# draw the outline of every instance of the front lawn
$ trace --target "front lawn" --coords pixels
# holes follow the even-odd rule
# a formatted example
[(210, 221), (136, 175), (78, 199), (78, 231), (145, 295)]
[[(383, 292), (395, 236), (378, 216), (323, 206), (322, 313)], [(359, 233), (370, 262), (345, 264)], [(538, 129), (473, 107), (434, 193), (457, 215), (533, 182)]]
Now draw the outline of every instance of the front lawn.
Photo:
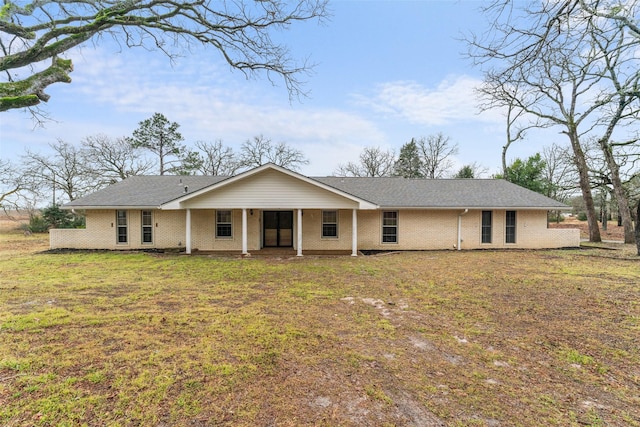
[(0, 425), (88, 425), (379, 426), (388, 425), (509, 426), (513, 425), (640, 426), (640, 260), (615, 250), (424, 252), (390, 254), (365, 257), (241, 258), (104, 252), (40, 253), (46, 240), (39, 236), (1, 235), (0, 244)]

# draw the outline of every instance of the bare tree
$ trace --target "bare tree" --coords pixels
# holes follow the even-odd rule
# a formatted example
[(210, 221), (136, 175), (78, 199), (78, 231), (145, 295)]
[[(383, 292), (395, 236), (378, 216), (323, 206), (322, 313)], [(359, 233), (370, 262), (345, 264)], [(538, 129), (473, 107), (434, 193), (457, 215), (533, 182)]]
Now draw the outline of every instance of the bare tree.
[[(607, 162), (607, 156), (603, 153), (601, 142), (591, 138), (585, 145), (585, 153), (588, 159), (590, 179), (592, 188), (599, 190), (600, 199), (604, 201), (609, 197), (611, 201), (611, 212), (617, 212), (620, 224), (624, 226), (624, 219), (621, 214), (621, 208), (613, 181), (613, 176)], [(624, 192), (626, 202), (629, 207), (633, 206), (635, 198), (640, 194), (637, 187), (637, 183), (640, 178), (640, 169), (638, 165), (640, 161), (640, 145), (635, 144), (631, 145), (613, 143), (617, 148), (612, 152), (615, 156), (617, 175)], [(606, 229), (605, 217), (601, 214), (603, 228)], [(605, 207), (601, 201), (601, 211)]]
[(112, 138), (104, 134), (97, 134), (97, 135), (85, 137), (82, 141), (82, 155), (86, 165), (91, 165), (90, 169), (94, 174), (97, 185), (102, 186), (123, 180), (131, 176), (148, 174), (154, 167), (154, 163), (143, 157), (139, 149), (134, 148), (127, 138)]
[(385, 177), (393, 175), (396, 162), (396, 158), (395, 153), (391, 150), (383, 150), (378, 147), (365, 147), (359, 157), (360, 163), (349, 162), (343, 165), (341, 163), (334, 172), (335, 176), (370, 177)]
[(201, 160), (199, 172), (205, 175), (220, 176), (232, 176), (239, 170), (240, 164), (232, 148), (224, 146), (221, 140), (217, 140), (213, 143), (201, 141), (197, 141), (195, 145), (199, 151), (199, 155)]
[(565, 202), (571, 194), (578, 190), (576, 183), (578, 179), (571, 153), (567, 148), (555, 143), (543, 148), (541, 157), (544, 161), (543, 178), (549, 183), (547, 196), (559, 201)]
[(276, 0), (263, 0), (256, 2), (241, 0), (223, 2), (204, 0), (181, 1), (159, 0), (56, 0), (33, 2), (22, 6), (20, 2), (5, 2), (0, 11), (0, 45), (3, 55), (0, 59), (0, 69), (7, 80), (0, 83), (0, 111), (16, 108), (32, 107), (50, 98), (44, 91), (52, 83), (71, 81), (69, 74), (73, 69), (72, 61), (58, 56), (90, 40), (98, 40), (104, 36), (110, 36), (120, 45), (160, 50), (172, 59), (194, 45), (203, 44), (214, 48), (231, 67), (251, 76), (264, 72), (271, 81), (274, 74), (282, 78), (291, 97), (301, 93), (300, 74), (308, 70), (308, 64), (293, 61), (286, 46), (279, 43), (271, 34), (287, 29), (296, 22), (322, 19), (327, 15), (326, 0), (302, 0), (287, 2)]
[[(53, 205), (59, 204), (60, 199), (72, 201), (85, 194), (98, 188), (91, 172), (90, 166), (85, 163), (81, 150), (76, 147), (59, 139), (56, 143), (49, 145), (55, 154), (51, 155), (38, 153), (27, 150), (26, 154), (22, 156), (25, 167), (25, 174), (28, 178), (27, 183), (34, 191), (49, 192), (53, 195)], [(56, 191), (62, 190), (62, 198)]]
[[(491, 98), (504, 97), (518, 109), (550, 126), (560, 126), (567, 136), (573, 151), (573, 158), (579, 177), (581, 191), (585, 202), (590, 231), (590, 241), (601, 241), (589, 179), (588, 167), (582, 141), (586, 138), (595, 138), (604, 152), (611, 153), (606, 162), (612, 174), (616, 175), (614, 147), (611, 143), (613, 132), (619, 132), (638, 115), (638, 59), (635, 54), (640, 44), (640, 37), (627, 35), (627, 27), (618, 25), (618, 21), (596, 18), (591, 8), (605, 7), (605, 3), (594, 1), (530, 3), (519, 10), (514, 2), (495, 2), (487, 9), (494, 12), (491, 39), (474, 38), (470, 40), (472, 57), (482, 66), (486, 68), (484, 93)], [(637, 4), (635, 0), (619, 10), (615, 14), (631, 16), (634, 23)], [(621, 211), (625, 224), (625, 240), (629, 239), (630, 221), (630, 210), (622, 206)], [(613, 179), (614, 190), (624, 206), (625, 197), (619, 180)], [(523, 89), (519, 95), (508, 89), (514, 86)]]
[[(609, 91), (601, 94), (602, 98), (601, 103), (608, 106), (597, 123), (605, 129), (599, 133), (597, 140), (609, 171), (614, 194), (616, 198), (624, 229), (624, 243), (634, 243), (635, 237), (630, 206), (620, 173), (620, 166), (616, 158), (617, 147), (637, 145), (638, 141), (638, 135), (635, 129), (626, 141), (613, 141), (614, 132), (624, 126), (635, 122), (640, 112), (640, 92), (638, 88), (640, 84), (640, 74), (636, 69), (640, 65), (640, 61), (635, 59), (637, 49), (640, 48), (640, 38), (635, 42), (627, 42), (628, 36), (625, 31), (596, 32), (599, 28), (591, 28), (593, 43), (602, 53), (598, 57), (602, 67), (603, 79), (610, 87)], [(627, 70), (629, 66), (636, 67), (632, 70)]]
[(22, 202), (26, 195), (25, 193), (28, 192), (29, 188), (24, 176), (18, 168), (9, 161), (0, 159), (0, 208), (6, 213), (11, 210), (18, 210), (24, 206)]
[(505, 110), (506, 129), (506, 139), (505, 144), (502, 148), (502, 152), (501, 159), (504, 179), (508, 179), (508, 166), (507, 153), (511, 145), (518, 141), (524, 140), (528, 130), (535, 128), (539, 128), (546, 127), (545, 123), (536, 117), (527, 114), (526, 110), (519, 106), (520, 102), (516, 102), (525, 94), (518, 81), (505, 81), (495, 80), (490, 84), (486, 84), (478, 88), (477, 91), (485, 102), (481, 103), (480, 108), (483, 111), (494, 109), (501, 109)]
[(293, 170), (299, 170), (300, 167), (309, 163), (302, 152), (282, 142), (275, 144), (268, 138), (260, 135), (244, 142), (241, 147), (240, 160), (240, 165), (245, 168), (256, 167), (268, 163), (273, 163), (279, 166)]
[[(576, 185), (578, 178), (572, 158), (571, 151), (558, 144), (554, 143), (549, 146), (544, 147), (542, 151), (542, 157), (545, 165), (542, 176), (547, 183), (547, 196), (564, 203), (568, 202), (569, 198), (579, 189)], [(557, 210), (552, 216), (559, 222), (561, 213)]]
[(418, 149), (422, 165), (422, 174), (425, 178), (434, 179), (442, 178), (451, 172), (451, 168), (454, 166), (453, 158), (458, 152), (458, 148), (457, 144), (452, 144), (449, 137), (445, 136), (441, 133), (426, 137), (422, 137), (417, 140)]

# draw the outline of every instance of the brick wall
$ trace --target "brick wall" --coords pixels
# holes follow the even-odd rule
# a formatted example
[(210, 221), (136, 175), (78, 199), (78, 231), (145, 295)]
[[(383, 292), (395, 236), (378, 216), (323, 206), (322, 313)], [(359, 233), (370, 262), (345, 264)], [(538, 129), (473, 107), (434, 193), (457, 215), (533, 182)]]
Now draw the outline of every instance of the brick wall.
[(185, 247), (185, 211), (166, 211), (152, 210), (153, 243), (142, 243), (141, 218), (141, 210), (127, 210), (128, 243), (117, 243), (116, 211), (112, 210), (87, 210), (86, 229), (50, 229), (50, 248), (109, 249), (121, 250), (151, 248), (170, 248)]
[[(229, 238), (216, 238), (216, 211), (212, 209), (191, 210), (192, 230), (192, 249), (204, 251), (238, 251), (242, 250), (242, 210), (232, 210), (232, 236)], [(256, 210), (247, 210), (247, 243), (249, 251), (260, 249), (260, 211)]]
[(322, 238), (322, 210), (303, 210), (303, 244), (302, 246), (303, 250), (317, 250), (340, 251), (351, 250), (352, 246), (352, 210), (338, 210), (338, 238)]
[[(153, 211), (153, 244), (143, 244), (141, 232), (141, 210), (128, 210), (128, 243), (116, 244), (116, 215), (114, 210), (92, 210), (87, 212), (87, 229), (54, 229), (50, 231), (50, 248), (111, 249), (169, 248), (184, 247), (186, 242), (186, 211)], [(382, 211), (358, 211), (358, 248), (364, 250), (397, 250), (456, 249), (458, 237), (458, 217), (462, 210), (415, 210), (398, 211), (398, 243), (382, 243)], [(516, 215), (516, 243), (505, 243), (505, 210), (493, 210), (492, 243), (486, 244), (481, 243), (481, 210), (471, 210), (462, 216), (461, 229), (461, 249), (498, 248), (540, 248), (571, 247), (579, 245), (579, 229), (547, 229), (546, 211), (518, 211)], [(192, 233), (192, 250), (216, 251), (242, 250), (242, 210), (233, 210), (233, 238), (215, 239), (215, 210), (209, 209), (195, 210), (191, 210)], [(308, 209), (303, 211), (303, 250), (350, 250), (352, 240), (351, 227), (352, 210), (338, 210), (338, 238), (322, 238), (322, 210)], [(258, 250), (261, 246), (261, 211), (254, 208), (253, 215), (247, 212), (248, 250)], [(294, 224), (298, 216), (294, 210)], [(294, 246), (297, 239), (294, 229)]]

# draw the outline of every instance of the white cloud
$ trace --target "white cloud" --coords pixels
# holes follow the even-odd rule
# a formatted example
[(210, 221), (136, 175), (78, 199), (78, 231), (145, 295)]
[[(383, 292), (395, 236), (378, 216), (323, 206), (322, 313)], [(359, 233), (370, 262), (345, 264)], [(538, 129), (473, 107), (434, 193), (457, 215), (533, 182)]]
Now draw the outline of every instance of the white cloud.
[(414, 81), (399, 81), (384, 83), (377, 86), (373, 96), (356, 95), (355, 99), (358, 104), (365, 106), (383, 115), (400, 117), (411, 123), (432, 126), (446, 125), (461, 121), (472, 121), (493, 122), (499, 118), (499, 114), (488, 112), (479, 114), (478, 99), (475, 90), (481, 83), (479, 79), (468, 76), (457, 76), (443, 80), (437, 87), (430, 89)]
[(34, 148), (34, 136), (41, 141), (40, 148), (60, 137), (71, 143), (79, 143), (85, 136), (102, 133), (115, 137), (130, 134), (139, 121), (159, 112), (181, 125), (180, 129), (188, 144), (199, 140), (212, 141), (218, 139), (238, 150), (241, 143), (260, 133), (278, 142), (283, 141), (302, 151), (312, 161), (302, 172), (311, 175), (329, 175), (340, 164), (356, 159), (364, 146), (385, 144), (387, 136), (379, 129), (376, 123), (356, 113), (333, 108), (308, 106), (300, 103), (290, 104), (284, 88), (279, 88), (273, 96), (266, 81), (247, 81), (242, 74), (234, 73), (205, 58), (195, 55), (171, 67), (167, 58), (157, 55), (137, 56), (135, 51), (111, 52), (101, 47), (73, 52), (75, 68), (72, 84), (61, 86), (59, 93), (53, 95), (50, 105), (55, 108), (51, 113), (58, 123), (50, 123), (46, 129), (37, 130), (29, 137), (24, 132), (24, 126), (16, 126), (13, 136)]

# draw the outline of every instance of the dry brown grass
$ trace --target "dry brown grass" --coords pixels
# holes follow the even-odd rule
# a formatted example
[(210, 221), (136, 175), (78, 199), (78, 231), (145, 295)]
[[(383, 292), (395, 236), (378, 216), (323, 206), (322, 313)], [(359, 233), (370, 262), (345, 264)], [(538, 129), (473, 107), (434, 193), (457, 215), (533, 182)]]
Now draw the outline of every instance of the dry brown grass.
[[(603, 229), (602, 223), (600, 223), (600, 228), (601, 237), (603, 240), (624, 242), (624, 228), (617, 225), (617, 221), (609, 221), (607, 224), (607, 230)], [(580, 221), (575, 217), (569, 217), (559, 223), (553, 223), (549, 224), (549, 228), (576, 228), (580, 229), (581, 238), (588, 239), (589, 233), (588, 225), (587, 221)]]
[[(378, 426), (382, 425), (519, 426), (543, 425), (640, 426), (640, 271), (638, 259), (619, 250), (419, 252), (367, 257), (321, 257), (252, 259), (108, 252), (53, 254), (24, 250), (23, 245), (42, 243), (17, 235), (0, 238), (0, 425), (231, 425), (235, 426), (306, 425)], [(15, 244), (21, 251), (6, 250)]]
[(27, 212), (17, 211), (4, 211), (0, 210), (0, 233), (12, 232), (18, 230), (22, 226), (29, 223), (29, 216)]

